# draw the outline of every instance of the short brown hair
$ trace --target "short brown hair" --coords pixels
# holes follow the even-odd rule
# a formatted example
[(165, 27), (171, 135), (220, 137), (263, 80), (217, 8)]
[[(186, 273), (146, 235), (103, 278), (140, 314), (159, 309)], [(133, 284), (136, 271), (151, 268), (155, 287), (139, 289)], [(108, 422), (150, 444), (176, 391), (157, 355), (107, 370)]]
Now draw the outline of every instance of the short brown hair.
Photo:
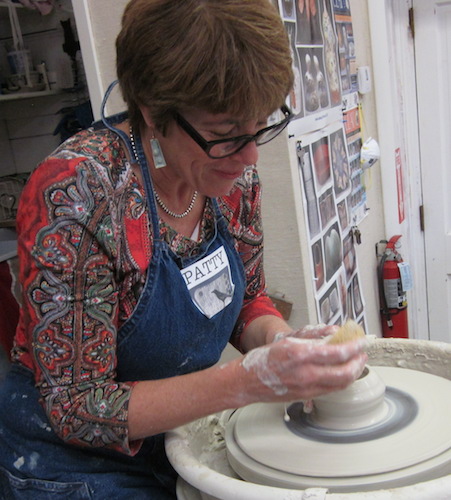
[(143, 120), (139, 108), (140, 104), (148, 107), (158, 129), (164, 132), (175, 111), (193, 107), (213, 113), (228, 112), (237, 116), (256, 118), (270, 114), (282, 105), (293, 84), (291, 57), (287, 35), (277, 10), (268, 0), (131, 0), (126, 7), (122, 21), (122, 28), (116, 40), (117, 58), (117, 72), (122, 92), (133, 126), (139, 126)]

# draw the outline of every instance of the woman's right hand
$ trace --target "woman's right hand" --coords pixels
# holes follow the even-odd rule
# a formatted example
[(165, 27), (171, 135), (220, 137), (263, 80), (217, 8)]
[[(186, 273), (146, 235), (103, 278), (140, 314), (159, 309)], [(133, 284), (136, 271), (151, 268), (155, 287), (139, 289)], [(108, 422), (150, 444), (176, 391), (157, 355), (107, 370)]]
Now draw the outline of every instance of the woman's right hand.
[(161, 433), (205, 416), (225, 410), (239, 408), (255, 402), (283, 402), (309, 400), (319, 395), (344, 388), (358, 378), (364, 368), (367, 358), (363, 350), (365, 342), (361, 340), (340, 344), (324, 344), (320, 336), (307, 342), (305, 338), (290, 337), (285, 338), (250, 350), (244, 357), (236, 358), (223, 364), (217, 364), (207, 369), (166, 379), (141, 381), (134, 386), (129, 402), (128, 435), (130, 441)]
[(248, 403), (260, 401), (284, 401), (307, 400), (326, 393), (344, 389), (361, 375), (367, 359), (364, 349), (365, 341), (359, 340), (335, 345), (331, 345), (318, 342), (302, 342), (295, 338), (288, 338), (250, 350), (240, 361), (246, 382), (243, 388)]

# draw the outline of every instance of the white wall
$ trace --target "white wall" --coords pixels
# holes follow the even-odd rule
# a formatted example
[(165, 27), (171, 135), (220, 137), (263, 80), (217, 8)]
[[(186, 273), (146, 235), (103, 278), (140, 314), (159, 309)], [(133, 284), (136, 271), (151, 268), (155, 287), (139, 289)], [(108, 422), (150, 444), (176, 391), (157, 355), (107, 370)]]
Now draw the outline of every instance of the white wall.
[[(376, 243), (387, 237), (385, 231), (381, 176), (381, 161), (378, 161), (365, 176), (365, 183), (367, 190), (369, 212), (367, 217), (363, 220), (359, 228), (362, 234), (362, 244), (356, 246), (357, 256), (360, 272), (361, 284), (366, 304), (367, 323), (370, 334), (381, 336), (379, 309), (379, 302), (376, 271), (377, 263), (375, 248)], [(356, 49), (356, 58), (357, 66), (369, 66), (372, 70), (372, 56), (368, 9), (367, 3), (360, 0), (350, 0), (350, 4), (353, 23), (353, 27)], [(376, 123), (376, 113), (375, 94), (374, 90), (369, 93), (361, 96), (363, 119), (362, 127), (364, 138), (372, 137), (378, 140), (378, 131)]]
[[(101, 104), (104, 92), (110, 83), (116, 79), (115, 62), (115, 39), (119, 31), (122, 13), (128, 0), (82, 0), (73, 0), (74, 14), (76, 19), (77, 27), (90, 95), (94, 118), (99, 120)], [(115, 91), (109, 101), (106, 114), (113, 114), (122, 110), (124, 106), (119, 94)]]

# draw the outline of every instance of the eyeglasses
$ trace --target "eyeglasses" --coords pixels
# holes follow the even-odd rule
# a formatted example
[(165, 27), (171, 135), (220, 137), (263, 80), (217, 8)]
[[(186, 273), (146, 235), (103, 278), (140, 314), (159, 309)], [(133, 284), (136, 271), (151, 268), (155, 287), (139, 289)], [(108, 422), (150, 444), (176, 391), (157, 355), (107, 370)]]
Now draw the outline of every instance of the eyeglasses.
[(205, 140), (178, 112), (174, 112), (174, 117), (179, 126), (201, 147), (210, 158), (215, 159), (224, 158), (235, 154), (244, 148), (250, 142), (255, 141), (257, 146), (267, 143), (280, 134), (294, 117), (294, 116), (287, 106), (284, 105), (280, 108), (285, 117), (282, 121), (259, 130), (255, 135), (243, 135), (224, 139), (209, 141)]

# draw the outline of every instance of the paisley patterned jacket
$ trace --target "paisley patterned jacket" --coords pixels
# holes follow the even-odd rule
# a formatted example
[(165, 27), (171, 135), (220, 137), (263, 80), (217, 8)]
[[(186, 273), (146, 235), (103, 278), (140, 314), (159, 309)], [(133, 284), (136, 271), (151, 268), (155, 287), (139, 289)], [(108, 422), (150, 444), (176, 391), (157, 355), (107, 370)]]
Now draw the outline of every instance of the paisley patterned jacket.
[[(144, 189), (126, 159), (124, 148), (116, 135), (107, 130), (93, 131), (82, 131), (64, 143), (33, 172), (22, 194), (17, 222), (19, 238), (20, 278), (23, 291), (23, 303), (13, 351), (13, 361), (27, 367), (33, 371), (42, 402), (54, 431), (65, 441), (79, 446), (108, 447), (130, 455), (139, 451), (140, 442), (129, 442), (127, 430), (128, 402), (134, 384), (115, 380), (116, 352), (116, 332), (133, 312), (145, 281), (146, 269), (151, 258), (153, 237)], [(262, 261), (262, 233), (260, 211), (260, 187), (256, 169), (249, 166), (229, 195), (218, 200), (245, 267), (247, 283), (245, 299), (239, 321), (231, 335), (231, 342), (239, 348), (239, 338), (245, 324), (264, 314), (279, 315), (266, 295)], [(195, 252), (197, 243), (176, 233), (162, 222), (159, 230), (171, 248), (180, 255)], [(211, 204), (207, 202), (200, 230), (200, 239), (208, 238), (213, 226), (213, 210)]]

